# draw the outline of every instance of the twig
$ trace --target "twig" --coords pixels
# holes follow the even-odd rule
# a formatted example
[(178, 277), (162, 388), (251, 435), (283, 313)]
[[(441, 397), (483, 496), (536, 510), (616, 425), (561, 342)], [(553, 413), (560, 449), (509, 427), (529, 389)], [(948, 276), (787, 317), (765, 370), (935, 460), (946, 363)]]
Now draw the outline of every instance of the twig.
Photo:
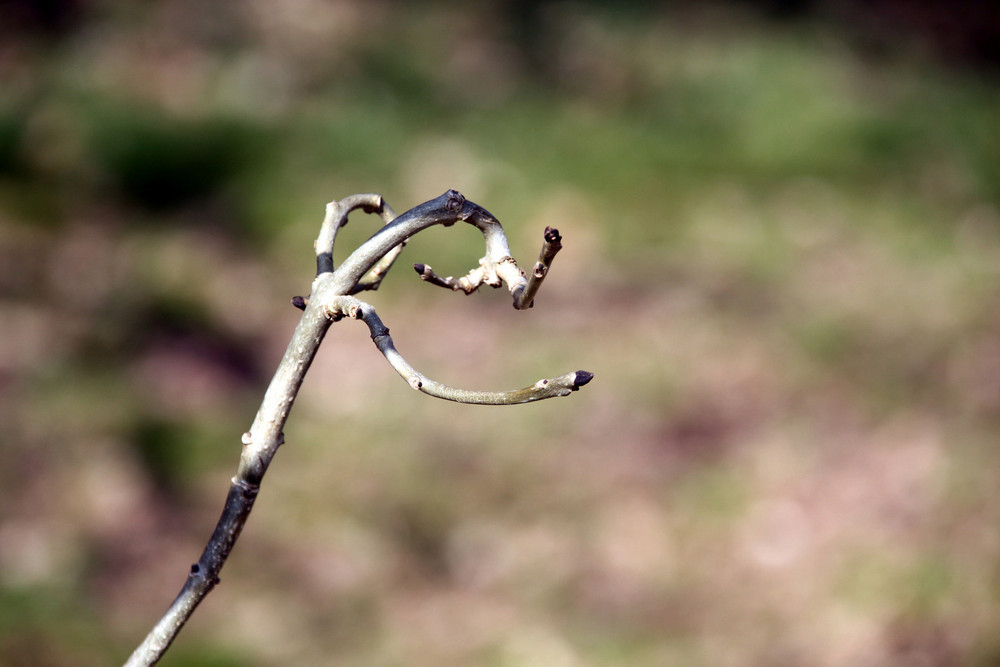
[[(593, 379), (591, 372), (577, 371), (510, 392), (480, 392), (451, 388), (429, 379), (412, 368), (395, 349), (387, 330), (370, 306), (348, 295), (364, 289), (376, 289), (407, 238), (430, 226), (465, 221), (482, 230), (487, 251), (480, 263), (483, 274), (481, 284), (506, 285), (518, 308), (527, 307), (524, 296), (531, 284), (511, 257), (506, 237), (496, 218), (452, 189), (444, 194), (396, 217), (379, 195), (357, 195), (329, 204), (316, 244), (317, 270), (310, 298), (295, 297), (292, 302), (304, 311), (250, 428), (242, 437), (242, 452), (236, 474), (233, 478), (222, 515), (198, 562), (192, 565), (184, 586), (162, 618), (126, 662), (127, 666), (154, 665), (168, 648), (197, 606), (219, 581), (219, 575), (253, 507), (262, 478), (284, 439), (283, 429), (305, 375), (331, 323), (346, 314), (363, 320), (369, 327), (376, 345), (396, 371), (416, 388), (435, 397), (466, 402), (493, 404), (517, 403), (567, 395)], [(359, 207), (370, 213), (379, 213), (386, 224), (335, 269), (333, 265), (333, 247), (338, 230), (345, 224), (349, 213)]]
[(543, 234), (543, 245), (536, 263), (522, 292), (515, 297), (515, 308), (533, 307), (535, 296), (550, 268), (555, 255), (562, 249), (561, 237), (557, 229), (550, 227), (546, 227)]
[[(349, 213), (360, 208), (367, 213), (378, 213), (385, 224), (389, 224), (396, 216), (391, 207), (377, 194), (351, 195), (339, 201), (332, 201), (326, 205), (326, 214), (318, 237), (315, 243), (317, 258), (317, 275), (334, 271), (333, 252), (337, 234), (342, 227), (346, 226)], [(405, 239), (383, 256), (375, 266), (359, 281), (355, 291), (376, 290), (405, 245)]]
[(450, 190), (439, 197), (414, 208), (401, 215), (384, 227), (355, 251), (337, 270), (325, 287), (339, 294), (351, 293), (348, 286), (355, 283), (389, 250), (421, 230), (436, 224), (449, 225), (457, 221), (464, 221), (478, 228), (484, 234), (486, 253), (479, 263), (483, 273), (482, 283), (494, 286), (505, 285), (513, 297), (527, 282), (527, 278), (512, 258), (507, 239), (499, 222), (493, 215), (478, 205), (467, 200), (458, 191)]
[(565, 396), (585, 385), (593, 378), (593, 374), (586, 371), (575, 371), (552, 379), (542, 379), (530, 386), (521, 389), (499, 392), (469, 390), (450, 387), (427, 377), (412, 367), (396, 349), (388, 329), (382, 322), (371, 305), (352, 297), (341, 297), (333, 305), (330, 315), (335, 321), (344, 316), (362, 320), (369, 328), (371, 336), (377, 347), (393, 368), (411, 387), (434, 397), (462, 403), (486, 405), (509, 405), (525, 403), (560, 396)]
[[(473, 269), (466, 275), (459, 278), (438, 276), (430, 265), (416, 262), (413, 266), (421, 279), (431, 284), (467, 294), (471, 294), (484, 284), (496, 287), (501, 284), (501, 276), (500, 263), (512, 263), (513, 259), (508, 256), (498, 261), (488, 255), (480, 260), (480, 267)], [(518, 281), (511, 289), (514, 300), (513, 306), (518, 309), (532, 308), (534, 298), (550, 268), (552, 261), (561, 248), (561, 237), (556, 229), (547, 226), (543, 234), (544, 241), (538, 259), (526, 281)]]

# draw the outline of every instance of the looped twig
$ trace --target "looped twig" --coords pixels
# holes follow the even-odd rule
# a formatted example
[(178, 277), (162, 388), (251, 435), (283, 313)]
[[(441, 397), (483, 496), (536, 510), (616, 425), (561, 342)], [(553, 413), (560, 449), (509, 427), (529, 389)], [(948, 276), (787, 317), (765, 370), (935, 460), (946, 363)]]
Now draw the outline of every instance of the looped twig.
[[(486, 251), (479, 268), (459, 280), (437, 277), (429, 267), (418, 269), (426, 280), (443, 286), (472, 292), (483, 284), (507, 287), (518, 309), (528, 308), (561, 244), (558, 232), (547, 228), (542, 251), (529, 277), (513, 261), (503, 229), (494, 216), (453, 189), (449, 191), (396, 217), (379, 195), (355, 195), (327, 205), (326, 214), (315, 244), (317, 273), (310, 298), (295, 297), (292, 302), (304, 312), (265, 395), (251, 427), (241, 438), (241, 457), (222, 515), (198, 562), (192, 566), (183, 588), (162, 618), (128, 660), (127, 665), (153, 665), (161, 658), (199, 603), (219, 581), (218, 576), (249, 515), (261, 481), (277, 449), (284, 441), (283, 429), (305, 375), (331, 322), (346, 315), (365, 321), (376, 345), (392, 366), (411, 386), (430, 395), (454, 401), (484, 404), (514, 404), (567, 395), (588, 383), (594, 375), (583, 370), (539, 381), (529, 387), (505, 392), (479, 392), (448, 387), (419, 373), (397, 352), (387, 329), (371, 306), (349, 296), (361, 290), (376, 289), (409, 237), (434, 224), (450, 225), (462, 220), (477, 227), (484, 235)], [(333, 265), (333, 249), (338, 231), (346, 222), (350, 212), (359, 208), (380, 215), (385, 225), (350, 255), (338, 269)]]
[[(318, 237), (315, 243), (317, 258), (317, 275), (334, 272), (333, 252), (337, 234), (342, 227), (347, 225), (349, 213), (360, 208), (366, 213), (379, 215), (385, 224), (391, 223), (397, 215), (379, 194), (361, 194), (347, 197), (338, 201), (332, 201), (326, 205), (326, 214)], [(352, 293), (364, 290), (374, 290), (378, 288), (382, 280), (405, 245), (407, 240), (403, 240), (380, 259), (358, 283)]]

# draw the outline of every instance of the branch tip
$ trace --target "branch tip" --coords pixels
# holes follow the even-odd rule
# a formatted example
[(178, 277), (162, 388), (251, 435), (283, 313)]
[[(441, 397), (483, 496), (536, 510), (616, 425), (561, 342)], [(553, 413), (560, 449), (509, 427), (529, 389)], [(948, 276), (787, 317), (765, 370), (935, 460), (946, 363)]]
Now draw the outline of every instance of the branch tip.
[(588, 383), (594, 378), (594, 374), (590, 372), (582, 370), (579, 370), (575, 372), (575, 377), (573, 382), (574, 390), (578, 389)]
[(464, 205), (466, 201), (465, 197), (458, 191), (454, 189), (449, 189), (446, 194), (447, 198), (445, 205), (446, 210), (454, 212), (460, 211)]

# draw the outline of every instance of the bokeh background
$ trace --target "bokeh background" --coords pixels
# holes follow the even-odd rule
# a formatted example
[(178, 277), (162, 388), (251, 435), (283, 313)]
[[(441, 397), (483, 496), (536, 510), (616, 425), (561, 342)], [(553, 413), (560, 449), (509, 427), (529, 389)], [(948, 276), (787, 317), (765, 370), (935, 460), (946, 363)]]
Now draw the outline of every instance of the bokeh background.
[[(458, 387), (511, 388), (582, 367), (597, 378), (572, 397), (512, 408), (461, 407), (414, 393), (390, 370), (357, 322), (334, 325), (303, 388), (249, 524), (214, 590), (162, 665), (707, 665), (994, 665), (1000, 663), (1000, 12), (995, 3), (807, 1), (740, 3), (233, 1), (0, 1), (0, 664), (50, 666), (115, 664), (126, 657), (173, 598), (215, 524), (257, 403), (298, 319), (289, 297), (307, 293), (314, 269), (312, 246), (327, 200), (377, 191), (399, 212), (454, 187), (499, 217), (523, 266), (533, 262), (546, 224), (561, 229), (566, 245), (531, 312), (515, 312), (503, 291), (460, 296), (422, 284), (407, 264), (426, 261), (443, 275), (465, 273), (482, 253), (473, 228), (434, 228), (414, 239), (379, 293), (370, 294), (404, 354), (426, 374)], [(343, 234), (339, 256), (373, 232), (375, 221), (358, 213)]]

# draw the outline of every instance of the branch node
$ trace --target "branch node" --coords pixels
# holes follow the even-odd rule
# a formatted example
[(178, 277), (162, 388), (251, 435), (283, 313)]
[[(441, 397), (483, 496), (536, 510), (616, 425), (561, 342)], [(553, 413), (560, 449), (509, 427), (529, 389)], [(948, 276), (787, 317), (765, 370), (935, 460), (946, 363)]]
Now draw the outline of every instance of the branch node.
[(242, 493), (247, 496), (256, 496), (259, 490), (259, 485), (249, 482), (238, 477), (233, 477), (231, 480), (231, 484), (236, 487), (239, 488)]
[(380, 213), (384, 206), (384, 201), (383, 197), (379, 194), (377, 201), (373, 203), (365, 203), (362, 207), (364, 212), (369, 214)]
[(450, 188), (447, 193), (447, 199), (445, 203), (445, 209), (450, 212), (457, 213), (462, 209), (466, 201), (465, 197), (458, 191)]

